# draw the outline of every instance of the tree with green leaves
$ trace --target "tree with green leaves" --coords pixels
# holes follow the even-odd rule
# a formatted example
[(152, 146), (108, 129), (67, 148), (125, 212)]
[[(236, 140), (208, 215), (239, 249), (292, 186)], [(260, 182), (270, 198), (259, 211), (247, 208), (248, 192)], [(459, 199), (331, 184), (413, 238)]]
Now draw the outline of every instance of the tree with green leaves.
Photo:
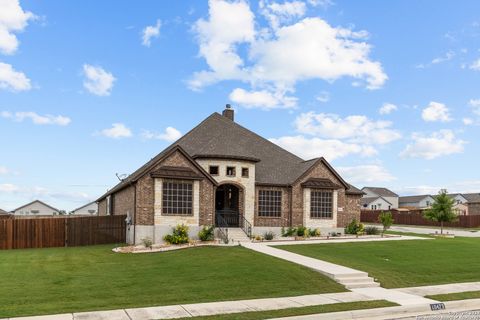
[(379, 214), (378, 219), (378, 221), (382, 224), (383, 228), (382, 233), (382, 237), (383, 237), (385, 233), (390, 227), (393, 224), (394, 220), (391, 212), (383, 212), (383, 211)]
[(450, 222), (457, 221), (458, 217), (453, 208), (455, 203), (453, 198), (448, 197), (447, 190), (443, 189), (439, 191), (438, 195), (434, 197), (434, 201), (430, 209), (427, 209), (424, 214), (424, 217), (429, 220), (439, 222), (441, 226), (441, 234), (443, 234), (443, 226), (445, 222)]

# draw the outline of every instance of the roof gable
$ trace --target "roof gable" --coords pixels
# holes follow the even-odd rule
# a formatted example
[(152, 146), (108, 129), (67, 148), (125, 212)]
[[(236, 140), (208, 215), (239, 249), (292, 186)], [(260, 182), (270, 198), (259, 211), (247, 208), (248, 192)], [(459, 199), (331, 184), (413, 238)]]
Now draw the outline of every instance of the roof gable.
[(382, 187), (364, 187), (363, 186), (362, 191), (367, 190), (379, 196), (384, 197), (398, 197), (398, 194), (397, 194), (386, 188)]
[(57, 212), (60, 212), (60, 210), (49, 205), (44, 202), (43, 202), (39, 200), (35, 200), (31, 202), (24, 205), (13, 210), (11, 211), (14, 212), (15, 212), (22, 209), (35, 203), (38, 203), (53, 210)]

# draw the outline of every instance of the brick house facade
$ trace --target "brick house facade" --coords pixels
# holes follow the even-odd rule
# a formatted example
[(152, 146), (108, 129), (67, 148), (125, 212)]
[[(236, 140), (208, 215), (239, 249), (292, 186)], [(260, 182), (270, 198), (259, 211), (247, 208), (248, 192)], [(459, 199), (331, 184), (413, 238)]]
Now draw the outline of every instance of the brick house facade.
[(354, 218), (360, 219), (360, 199), (363, 193), (343, 180), (323, 157), (306, 161), (235, 123), (233, 110), (227, 107), (222, 114), (214, 113), (181, 138), (144, 165), (97, 200), (100, 215), (127, 215), (130, 222), (128, 241), (138, 243), (145, 237), (150, 237), (157, 243), (162, 241), (164, 235), (170, 232), (172, 227), (182, 223), (188, 225), (193, 239), (202, 226), (217, 224), (220, 218), (231, 227), (237, 227), (247, 222), (252, 226), (254, 234), (261, 234), (266, 231), (272, 231), (279, 236), (281, 227), (298, 226), (320, 228), (322, 232), (339, 231)]

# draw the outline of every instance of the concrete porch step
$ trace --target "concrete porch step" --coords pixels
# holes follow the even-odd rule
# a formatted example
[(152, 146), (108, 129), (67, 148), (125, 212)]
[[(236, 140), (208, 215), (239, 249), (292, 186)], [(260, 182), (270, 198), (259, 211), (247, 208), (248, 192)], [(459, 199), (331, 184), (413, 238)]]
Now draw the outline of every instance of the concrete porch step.
[(240, 242), (252, 242), (241, 228), (228, 228), (228, 238), (235, 243)]
[(344, 284), (347, 289), (368, 288), (377, 287), (380, 287), (380, 284), (376, 282), (365, 282), (363, 283), (354, 283)]
[(369, 283), (374, 282), (374, 279), (370, 277), (360, 277), (358, 278), (353, 278), (341, 279), (337, 279), (337, 283), (338, 282), (342, 284), (346, 284), (363, 283)]

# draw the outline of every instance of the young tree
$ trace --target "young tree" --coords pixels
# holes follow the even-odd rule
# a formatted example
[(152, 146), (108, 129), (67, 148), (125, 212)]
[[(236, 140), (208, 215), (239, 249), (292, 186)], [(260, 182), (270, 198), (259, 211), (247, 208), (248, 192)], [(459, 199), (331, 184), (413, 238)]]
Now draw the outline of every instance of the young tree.
[(425, 211), (424, 216), (427, 219), (433, 221), (440, 222), (441, 228), (441, 234), (443, 234), (443, 228), (444, 222), (452, 222), (457, 220), (458, 218), (453, 208), (454, 204), (454, 199), (450, 198), (447, 193), (447, 190), (443, 189), (439, 191), (438, 195), (434, 197), (434, 202), (431, 208)]
[(383, 211), (379, 214), (378, 221), (383, 225), (382, 236), (383, 238), (384, 234), (390, 227), (393, 223), (394, 222), (393, 217), (391, 212), (383, 212)]

